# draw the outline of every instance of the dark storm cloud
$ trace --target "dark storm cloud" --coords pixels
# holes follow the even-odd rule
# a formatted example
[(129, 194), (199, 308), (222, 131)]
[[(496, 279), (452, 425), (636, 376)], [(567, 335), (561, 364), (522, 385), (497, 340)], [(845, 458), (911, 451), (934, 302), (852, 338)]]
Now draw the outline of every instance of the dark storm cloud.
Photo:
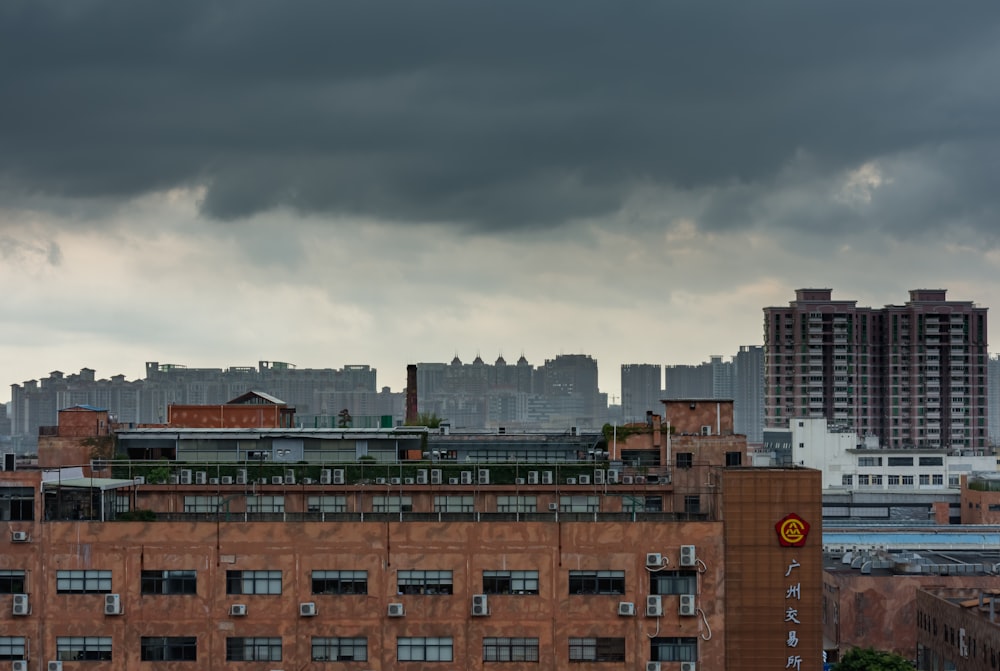
[[(553, 3), (387, 2), (50, 2), (32, 0), (0, 4), (0, 182), (11, 193), (68, 197), (127, 197), (169, 187), (205, 185), (204, 213), (231, 220), (276, 207), (404, 220), (452, 221), (480, 227), (515, 228), (613, 212), (638, 184), (698, 189), (718, 184), (748, 185), (716, 206), (708, 226), (737, 226), (797, 152), (806, 152), (824, 175), (873, 159), (948, 146), (975, 176), (993, 161), (975, 146), (994, 146), (999, 108), (994, 80), (1000, 44), (1000, 5), (904, 2)], [(993, 184), (981, 178), (956, 183), (950, 202), (967, 211), (996, 212)]]

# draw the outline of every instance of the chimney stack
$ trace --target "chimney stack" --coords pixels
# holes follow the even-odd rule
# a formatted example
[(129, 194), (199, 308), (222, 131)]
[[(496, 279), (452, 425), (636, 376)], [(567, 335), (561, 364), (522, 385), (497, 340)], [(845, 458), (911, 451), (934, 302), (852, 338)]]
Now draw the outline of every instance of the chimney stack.
[(416, 423), (419, 415), (418, 410), (417, 381), (417, 366), (414, 364), (408, 364), (407, 369), (406, 406), (406, 411), (405, 424), (411, 425)]

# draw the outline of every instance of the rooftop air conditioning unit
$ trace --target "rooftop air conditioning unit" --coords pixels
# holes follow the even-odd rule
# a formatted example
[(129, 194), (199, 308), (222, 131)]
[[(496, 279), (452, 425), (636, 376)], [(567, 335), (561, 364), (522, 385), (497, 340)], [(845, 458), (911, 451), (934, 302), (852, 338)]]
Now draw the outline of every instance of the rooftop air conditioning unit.
[(28, 671), (28, 664), (27, 660), (14, 660), (11, 667), (12, 671)]
[(313, 478), (309, 477), (305, 477), (303, 478), (302, 479), (302, 484), (305, 485), (310, 485), (314, 484), (314, 482)]
[(247, 615), (247, 606), (244, 604), (232, 604), (230, 607), (230, 616), (242, 617)]
[(619, 602), (617, 611), (619, 616), (635, 616), (635, 604), (631, 602)]
[(708, 436), (712, 435), (712, 427), (709, 425), (705, 425), (701, 426), (701, 435), (704, 436)]
[(450, 477), (448, 481), (450, 486), (451, 485), (458, 485), (459, 483), (459, 478), (455, 477)]
[(436, 485), (441, 485), (443, 480), (443, 476), (442, 469), (430, 469), (430, 480), (431, 484)]
[(213, 478), (209, 478), (209, 484), (216, 485), (220, 484), (220, 478), (216, 477), (211, 477)]
[(647, 567), (654, 568), (662, 567), (664, 563), (663, 559), (663, 555), (660, 553), (647, 553), (645, 561)]
[(405, 615), (404, 604), (400, 603), (389, 603), (388, 606), (388, 612), (387, 610), (388, 617), (402, 617)]
[(527, 484), (537, 485), (539, 482), (539, 471), (529, 471), (527, 475)]
[(659, 617), (663, 615), (662, 598), (660, 595), (648, 595), (646, 599), (646, 617)]
[(593, 475), (594, 483), (602, 486), (605, 482), (605, 471), (602, 469), (596, 469)]
[(685, 662), (681, 662), (680, 671), (696, 671), (697, 666), (696, 662), (690, 661)]
[(472, 485), (472, 471), (461, 471), (461, 484), (466, 485)]
[(678, 613), (679, 615), (688, 617), (696, 615), (696, 599), (694, 594), (680, 594)]
[(622, 483), (625, 484), (633, 484), (633, 477), (634, 476), (626, 475), (622, 477)]
[(618, 484), (620, 480), (620, 476), (619, 471), (613, 470), (608, 470), (606, 476), (606, 481), (610, 484)]
[(333, 484), (341, 485), (345, 484), (345, 469), (333, 469)]
[(167, 480), (168, 484), (174, 484), (172, 485), (178, 484), (179, 480), (178, 475), (176, 474), (169, 474)]
[(376, 484), (386, 485), (388, 481), (385, 477), (377, 477), (376, 480)]
[(413, 478), (404, 478), (403, 480), (403, 484), (410, 485), (416, 484), (415, 483), (415, 479)]
[(12, 614), (16, 616), (25, 616), (30, 614), (30, 605), (29, 596), (26, 594), (13, 594)]
[(312, 617), (316, 615), (316, 604), (313, 602), (304, 602), (299, 604), (299, 612), (300, 616), (305, 617)]
[(424, 485), (428, 484), (428, 469), (418, 469), (416, 475), (416, 484)]
[[(268, 484), (269, 481), (267, 477), (260, 477), (257, 481), (259, 484), (264, 485)], [(279, 481), (279, 484), (281, 480), (281, 476), (276, 476)]]
[(489, 616), (488, 599), (487, 594), (475, 594), (472, 598), (472, 603), (471, 616)]
[(27, 531), (13, 531), (11, 534), (11, 542), (22, 543), (29, 541), (29, 535)]
[(119, 594), (106, 594), (104, 602), (104, 615), (122, 615), (122, 608), (121, 599)]
[(553, 471), (542, 471), (542, 484), (550, 485), (554, 483)]
[(400, 485), (402, 481), (402, 479), (398, 477), (392, 477), (390, 480), (390, 484), (393, 485)]
[(292, 485), (295, 484), (296, 479), (294, 470), (285, 470), (284, 483)]
[(658, 661), (646, 661), (645, 671), (661, 671), (661, 663)]
[(682, 545), (680, 548), (680, 566), (688, 567), (692, 567), (697, 565), (696, 547), (693, 545)]
[(192, 471), (188, 469), (182, 469), (180, 472), (180, 484), (184, 485), (188, 485), (192, 484)]
[(247, 478), (247, 469), (238, 469), (236, 477), (236, 484), (247, 484), (248, 479)]
[(196, 471), (195, 474), (195, 483), (201, 485), (206, 484), (208, 479), (207, 472), (201, 471)]
[(636, 475), (638, 476), (634, 476), (634, 481), (636, 484), (640, 484), (645, 483), (646, 479), (645, 476), (641, 475)]
[(526, 479), (524, 478), (516, 478), (515, 480), (515, 484), (520, 485), (525, 485), (526, 483)]
[(275, 475), (271, 477), (271, 484), (276, 485), (281, 485), (285, 483), (284, 477), (279, 475)]
[(234, 480), (233, 476), (223, 476), (220, 478), (221, 484), (226, 485), (232, 485), (234, 481)]
[(486, 485), (490, 484), (490, 473), (489, 469), (478, 469), (478, 483), (481, 485)]
[(327, 485), (332, 483), (332, 473), (331, 469), (321, 469), (320, 474), (319, 480), (320, 484)]
[(145, 484), (145, 477), (143, 476), (135, 476), (133, 479), (133, 483), (136, 485), (140, 485)]
[(566, 484), (569, 485), (576, 485), (578, 480), (574, 477), (567, 477), (566, 480)]
[(551, 511), (558, 511), (559, 509), (559, 504), (557, 503), (549, 503), (547, 508)]
[(62, 661), (57, 661), (53, 660), (47, 662), (47, 671), (62, 671), (63, 667), (62, 665)]
[(578, 483), (582, 485), (589, 485), (590, 483), (590, 475), (580, 475), (578, 478)]

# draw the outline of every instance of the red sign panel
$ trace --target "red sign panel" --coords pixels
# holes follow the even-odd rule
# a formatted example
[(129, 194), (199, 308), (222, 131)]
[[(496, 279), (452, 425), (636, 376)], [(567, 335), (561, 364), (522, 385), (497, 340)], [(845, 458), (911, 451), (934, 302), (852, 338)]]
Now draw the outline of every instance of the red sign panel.
[(800, 547), (804, 545), (809, 532), (810, 527), (809, 523), (794, 513), (791, 513), (784, 518), (776, 523), (775, 527), (780, 545), (786, 547)]

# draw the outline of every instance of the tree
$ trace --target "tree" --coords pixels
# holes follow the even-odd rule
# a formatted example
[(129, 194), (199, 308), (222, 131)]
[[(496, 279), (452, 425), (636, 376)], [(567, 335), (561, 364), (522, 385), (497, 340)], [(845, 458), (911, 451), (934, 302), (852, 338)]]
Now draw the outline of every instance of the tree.
[(432, 412), (425, 412), (419, 414), (414, 420), (406, 423), (406, 425), (413, 426), (422, 426), (433, 429), (439, 428), (442, 421), (445, 421)]
[(873, 648), (853, 648), (842, 656), (841, 660), (833, 666), (833, 671), (913, 671), (913, 665), (905, 658), (894, 653), (877, 650)]
[(338, 428), (350, 428), (353, 420), (347, 408), (344, 408), (339, 412), (338, 417)]

